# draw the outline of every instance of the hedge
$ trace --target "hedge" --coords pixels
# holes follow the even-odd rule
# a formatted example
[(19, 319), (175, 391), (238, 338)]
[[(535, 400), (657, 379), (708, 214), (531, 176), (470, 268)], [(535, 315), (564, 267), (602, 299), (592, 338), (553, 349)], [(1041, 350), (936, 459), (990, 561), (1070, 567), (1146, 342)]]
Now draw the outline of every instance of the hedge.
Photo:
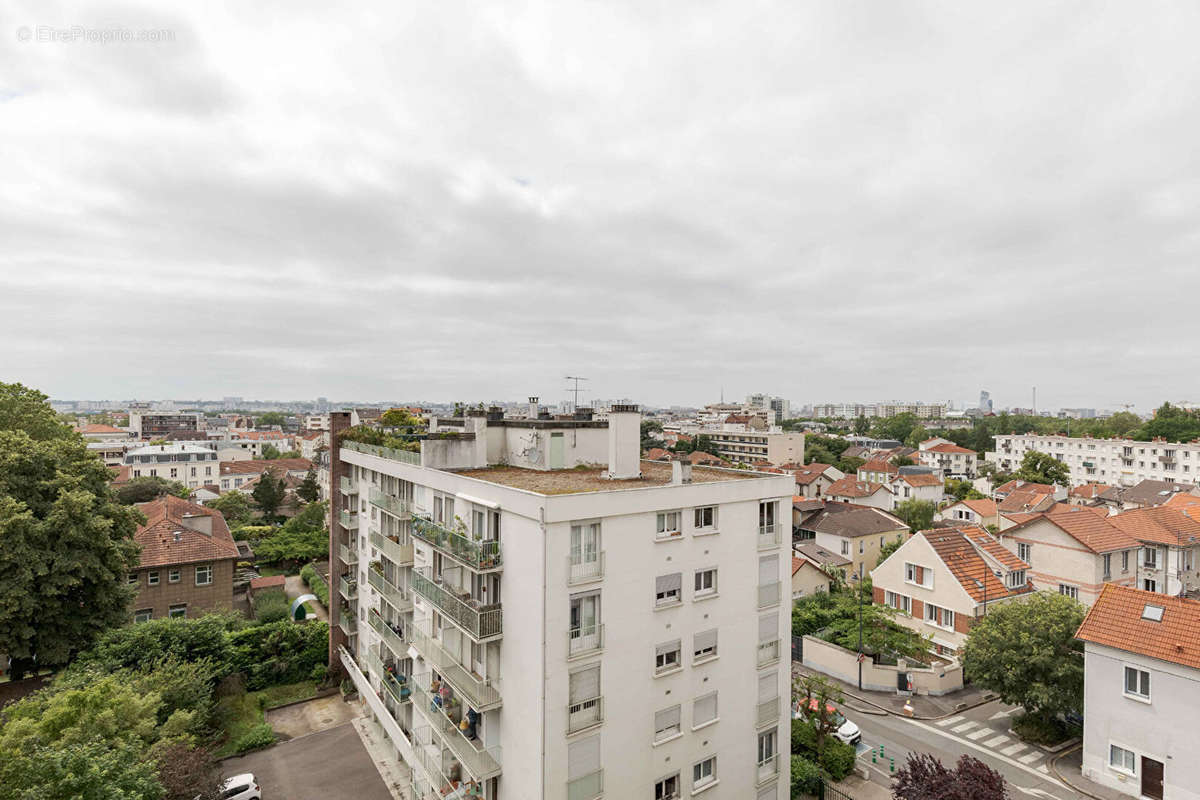
[(289, 618), (290, 604), (286, 595), (282, 589), (272, 589), (264, 591), (254, 593), (253, 604), (254, 618), (261, 624), (269, 623)]
[(237, 754), (241, 754), (271, 746), (275, 743), (276, 736), (270, 724), (264, 722), (253, 727), (233, 743), (233, 749)]
[(815, 761), (827, 772), (833, 780), (841, 780), (853, 770), (856, 758), (856, 751), (854, 747), (840, 741), (831, 733), (826, 736), (822, 747), (818, 753), (816, 742), (816, 730), (815, 726), (803, 720), (792, 720), (791, 752)]
[(315, 666), (327, 664), (328, 623), (321, 621), (312, 621), (302, 624), (283, 620), (249, 628), (230, 634), (233, 670), (245, 675), (247, 689), (254, 690), (277, 684), (293, 683), (310, 678)]
[(300, 570), (300, 577), (318, 599), (322, 605), (328, 608), (329, 602), (329, 597), (328, 586), (312, 564), (307, 564)]
[(791, 786), (790, 796), (794, 798), (803, 795), (816, 795), (820, 792), (821, 776), (821, 770), (818, 765), (801, 755), (792, 755), (790, 764)]

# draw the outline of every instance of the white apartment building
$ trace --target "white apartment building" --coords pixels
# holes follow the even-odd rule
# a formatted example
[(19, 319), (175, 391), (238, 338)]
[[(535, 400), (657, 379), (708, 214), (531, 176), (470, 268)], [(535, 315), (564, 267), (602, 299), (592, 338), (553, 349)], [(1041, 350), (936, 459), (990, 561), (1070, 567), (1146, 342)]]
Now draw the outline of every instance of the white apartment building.
[(215, 483), (219, 476), (219, 463), (217, 453), (211, 449), (185, 443), (149, 445), (127, 451), (124, 457), (124, 464), (130, 468), (130, 478), (157, 477), (180, 482), (189, 488), (196, 488), (202, 485)]
[(419, 454), (337, 439), (349, 420), (335, 412), (332, 433), (341, 445), (330, 452), (337, 509), (331, 531), (333, 566), (331, 647), (412, 776), (411, 797), (423, 800), (470, 797), (491, 800), (702, 797), (706, 800), (781, 800), (787, 796), (789, 666), (781, 659), (789, 621), (783, 600), (793, 476), (639, 460), (640, 415), (635, 406), (616, 405), (602, 423), (580, 408), (573, 420), (505, 419), (499, 409), (450, 421), (433, 418)]
[(764, 460), (775, 466), (786, 464), (802, 464), (804, 460), (805, 437), (803, 433), (762, 432), (750, 430), (737, 431), (721, 430), (700, 430), (697, 434), (709, 437), (716, 446), (721, 456), (735, 463), (750, 463)]
[(889, 418), (904, 413), (911, 413), (922, 419), (939, 419), (947, 416), (948, 406), (943, 403), (916, 403), (893, 402), (889, 403), (826, 403), (814, 405), (812, 417), (819, 418), (854, 419), (859, 417), (874, 418)]
[(1071, 486), (1092, 482), (1121, 486), (1132, 486), (1146, 479), (1195, 483), (1200, 482), (1200, 441), (1185, 443), (1172, 443), (1164, 441), (1138, 441), (1126, 439), (1101, 439), (1039, 434), (996, 435), (996, 450), (985, 454), (985, 460), (992, 462), (1005, 471), (1012, 471), (1018, 468), (1026, 452), (1035, 451), (1050, 454), (1070, 468)]

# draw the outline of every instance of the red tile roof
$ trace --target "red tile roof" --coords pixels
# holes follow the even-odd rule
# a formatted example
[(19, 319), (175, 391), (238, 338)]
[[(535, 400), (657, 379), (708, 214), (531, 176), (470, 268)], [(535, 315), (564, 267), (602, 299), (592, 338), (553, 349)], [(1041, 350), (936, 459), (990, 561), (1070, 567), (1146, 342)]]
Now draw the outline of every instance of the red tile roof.
[(286, 576), (282, 575), (275, 575), (273, 576), (266, 576), (255, 578), (250, 581), (249, 588), (253, 591), (275, 587), (285, 587)]
[(1030, 569), (1030, 565), (1018, 557), (1011, 551), (1006, 548), (983, 529), (977, 526), (963, 526), (958, 529), (975, 545), (1001, 564), (1008, 570)]
[(797, 484), (806, 485), (810, 484), (820, 478), (832, 465), (814, 462), (813, 463), (795, 468), (794, 473)]
[(1190, 510), (1160, 506), (1129, 510), (1108, 518), (1117, 527), (1139, 542), (1147, 542), (1182, 547), (1189, 547), (1200, 544), (1200, 509)]
[(997, 507), (1000, 512), (1037, 512), (1049, 510), (1056, 502), (1052, 495), (1023, 487), (1013, 491), (1000, 501)]
[[(160, 567), (237, 558), (238, 552), (222, 514), (215, 510), (168, 494), (153, 501), (138, 504), (137, 508), (147, 517), (147, 522), (136, 531), (135, 539), (141, 547), (139, 567)], [(205, 515), (211, 517), (212, 536), (183, 525), (184, 515)]]
[(953, 444), (941, 444), (926, 448), (925, 452), (957, 454), (965, 454), (976, 455), (975, 451)]
[(257, 475), (273, 468), (276, 472), (295, 471), (307, 471), (314, 468), (313, 462), (304, 458), (279, 458), (281, 459), (259, 460), (227, 461), (220, 462), (220, 475), (227, 475), (237, 474), (246, 475)]
[(832, 483), (826, 491), (826, 496), (851, 497), (869, 497), (881, 489), (888, 491), (883, 484), (865, 481), (860, 481), (852, 474)]
[(1072, 488), (1069, 493), (1071, 497), (1077, 497), (1087, 499), (1094, 499), (1102, 493), (1112, 488), (1110, 485), (1099, 483), (1086, 483)]
[(1057, 488), (1052, 485), (1034, 483), (1013, 479), (995, 488), (992, 494), (1006, 494), (1018, 489), (1022, 489), (1041, 494), (1053, 494)]
[(919, 473), (915, 474), (903, 474), (898, 476), (896, 480), (902, 481), (914, 487), (921, 486), (939, 486), (944, 483), (943, 479), (937, 475), (925, 473)]
[(987, 498), (980, 499), (967, 499), (953, 505), (964, 505), (979, 515), (985, 517), (992, 517), (997, 515), (997, 505), (995, 501)]
[(1047, 520), (1096, 554), (1136, 548), (1139, 544), (1133, 537), (1112, 523), (1113, 518), (1097, 515), (1089, 509), (1081, 507), (1073, 507), (1075, 511), (1063, 511), (1058, 513), (1038, 514), (1014, 527), (1002, 532), (1006, 536), (1041, 519)]
[[(1200, 601), (1163, 595), (1107, 582), (1075, 635), (1082, 640), (1200, 670)], [(1163, 609), (1161, 622), (1142, 618), (1147, 605)]]
[(875, 459), (865, 462), (857, 468), (860, 471), (877, 472), (882, 472), (886, 474), (895, 474), (899, 472), (899, 468), (887, 461)]
[(695, 451), (687, 455), (688, 460), (693, 464), (705, 464), (722, 465), (726, 463), (723, 459), (703, 451)]
[[(961, 529), (931, 529), (921, 532), (954, 577), (973, 600), (981, 603), (985, 596), (989, 601), (1034, 592), (1032, 581), (1027, 579), (1025, 586), (1010, 589), (995, 576), (992, 569), (972, 541)], [(976, 579), (981, 581), (986, 590), (975, 583)]]
[(128, 435), (129, 431), (104, 424), (93, 424), (89, 423), (82, 426), (78, 431), (84, 435), (95, 434), (110, 434), (115, 433)]
[(656, 447), (648, 450), (643, 457), (646, 460), (669, 460), (671, 457), (671, 452), (665, 449)]
[(1180, 493), (1172, 496), (1163, 506), (1169, 508), (1176, 508), (1182, 510), (1191, 508), (1200, 505), (1200, 497), (1186, 493)]

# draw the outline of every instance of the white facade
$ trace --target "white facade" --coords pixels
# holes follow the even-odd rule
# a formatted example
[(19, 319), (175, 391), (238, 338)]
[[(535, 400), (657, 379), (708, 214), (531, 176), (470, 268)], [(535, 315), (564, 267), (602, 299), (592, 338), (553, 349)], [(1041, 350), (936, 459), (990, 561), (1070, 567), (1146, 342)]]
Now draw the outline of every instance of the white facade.
[(124, 464), (130, 468), (130, 478), (158, 477), (182, 483), (189, 488), (196, 488), (202, 485), (215, 483), (219, 476), (219, 463), (217, 453), (211, 449), (187, 444), (178, 443), (162, 445), (150, 445), (128, 451), (124, 457)]
[(996, 449), (986, 454), (984, 458), (1006, 471), (1017, 470), (1026, 452), (1037, 451), (1051, 455), (1068, 467), (1072, 486), (1093, 482), (1124, 486), (1132, 486), (1146, 479), (1195, 483), (1200, 482), (1200, 442), (1172, 443), (1161, 441), (1139, 441), (1124, 439), (1100, 439), (1037, 434), (995, 436)]
[[(351, 445), (339, 451), (352, 476), (336, 487), (346, 510), (338, 515), (353, 542), (338, 555), (355, 582), (345, 612), (350, 654), (366, 673), (350, 677), (371, 684), (365, 700), (413, 773), (414, 797), (550, 798), (654, 798), (655, 784), (678, 773), (678, 791), (719, 800), (787, 797), (789, 667), (781, 658), (789, 624), (782, 586), (790, 573), (786, 549), (793, 477), (696, 468), (689, 484), (685, 467), (636, 461), (638, 415), (614, 411), (609, 419), (630, 416), (633, 426), (582, 426), (560, 432), (551, 424), (487, 424), (480, 418), (465, 420), (473, 439), (426, 441), (420, 456)], [(642, 486), (599, 484), (597, 461), (622, 478), (645, 471)], [(410, 696), (387, 689), (385, 662), (405, 676)], [(482, 463), (527, 463), (533, 469), (479, 469), (482, 448), (488, 456)], [(549, 480), (545, 493), (521, 483), (531, 475)], [(436, 675), (449, 690), (439, 702), (431, 692)], [(609, 448), (625, 449), (635, 447), (630, 464)]]
[(801, 464), (804, 459), (805, 435), (801, 433), (783, 433), (761, 432), (749, 430), (736, 431), (720, 430), (699, 430), (698, 435), (708, 436), (716, 446), (721, 456), (735, 463), (748, 463), (764, 460), (775, 466), (792, 463)]

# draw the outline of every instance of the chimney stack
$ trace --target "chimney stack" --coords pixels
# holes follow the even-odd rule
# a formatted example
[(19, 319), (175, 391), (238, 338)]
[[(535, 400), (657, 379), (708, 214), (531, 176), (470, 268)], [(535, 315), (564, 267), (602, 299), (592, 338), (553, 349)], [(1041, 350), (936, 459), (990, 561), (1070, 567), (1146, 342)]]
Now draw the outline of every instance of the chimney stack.
[(539, 414), (539, 397), (535, 396), (530, 396), (528, 399), (529, 405), (528, 418), (533, 419), (537, 419)]
[(627, 479), (640, 477), (641, 414), (637, 405), (614, 404), (608, 416), (608, 454), (609, 462), (608, 477), (612, 479)]
[(672, 485), (683, 485), (692, 483), (692, 462), (685, 460), (672, 460), (672, 477), (671, 481)]
[(212, 524), (212, 517), (207, 514), (194, 514), (186, 513), (181, 516), (181, 521), (184, 526), (190, 529), (204, 534), (211, 537), (213, 535)]

